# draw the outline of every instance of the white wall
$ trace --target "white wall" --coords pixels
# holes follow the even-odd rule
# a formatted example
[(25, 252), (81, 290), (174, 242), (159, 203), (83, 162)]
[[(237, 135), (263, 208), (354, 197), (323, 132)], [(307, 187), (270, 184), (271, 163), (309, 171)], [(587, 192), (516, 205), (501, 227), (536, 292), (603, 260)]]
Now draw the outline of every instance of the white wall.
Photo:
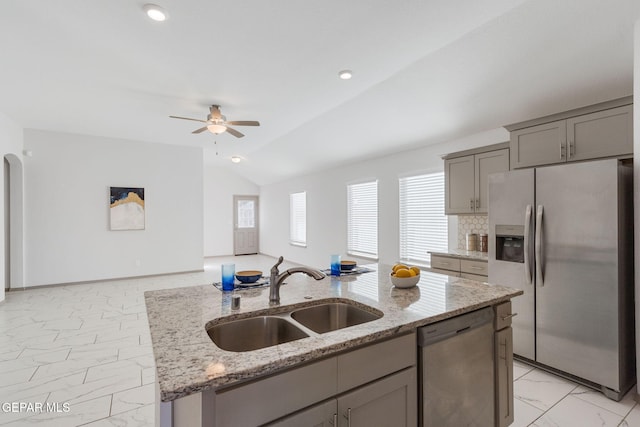
[(259, 195), (260, 189), (258, 185), (246, 179), (229, 169), (211, 166), (205, 166), (204, 171), (204, 256), (233, 255), (233, 195)]
[[(9, 155), (14, 155), (17, 160), (21, 162), (22, 156), (23, 134), (22, 129), (19, 125), (7, 116), (0, 112), (0, 153), (2, 153), (2, 157)], [(5, 269), (4, 243), (2, 243), (2, 256), (0, 256), (0, 276), (4, 282)], [(2, 182), (0, 186), (0, 200), (4, 200), (4, 174), (0, 174)], [(0, 242), (4, 242), (5, 238), (4, 226), (0, 226)], [(0, 291), (0, 302), (5, 299), (4, 283)], [(4, 209), (0, 209), (1, 214), (3, 219), (1, 224), (4, 224)], [(15, 272), (17, 276), (21, 276), (21, 272)], [(22, 218), (17, 218), (17, 221), (22, 222)]]
[[(369, 179), (378, 179), (378, 218), (379, 230), (378, 241), (379, 261), (385, 263), (394, 263), (399, 257), (399, 239), (398, 178), (404, 175), (442, 171), (444, 166), (441, 156), (453, 152), (508, 141), (508, 131), (500, 128), (458, 140), (370, 160), (261, 187), (261, 252), (274, 256), (283, 255), (287, 260), (318, 267), (327, 267), (331, 253), (346, 255), (347, 212), (346, 207), (346, 184)], [(307, 248), (288, 245), (289, 227), (289, 193), (307, 191)], [(457, 230), (450, 230), (450, 242), (457, 242)], [(457, 227), (457, 223), (454, 219), (449, 226)]]
[[(25, 286), (43, 285), (198, 270), (203, 268), (203, 172), (202, 149), (27, 129), (24, 133), (24, 149), (33, 151), (32, 157), (25, 157), (24, 167), (25, 207)], [(146, 229), (133, 231), (109, 231), (109, 186), (145, 187)]]

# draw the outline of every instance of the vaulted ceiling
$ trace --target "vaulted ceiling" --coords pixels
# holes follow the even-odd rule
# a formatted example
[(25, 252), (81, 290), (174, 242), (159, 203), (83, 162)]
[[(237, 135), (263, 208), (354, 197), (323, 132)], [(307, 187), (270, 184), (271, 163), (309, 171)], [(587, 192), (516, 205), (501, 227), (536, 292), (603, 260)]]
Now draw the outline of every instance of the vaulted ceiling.
[[(150, 21), (142, 11), (143, 3), (126, 0), (3, 0), (0, 15), (0, 110), (24, 127), (180, 145), (204, 147), (206, 167), (228, 167), (260, 185), (349, 162), (454, 139), (516, 122), (632, 94), (634, 22), (640, 18), (640, 2), (632, 0), (362, 0), (310, 2), (295, 0), (153, 0), (167, 10), (170, 18), (162, 23)], [(205, 119), (210, 104), (219, 104), (228, 120), (259, 120), (262, 126), (237, 128), (247, 136), (239, 140), (228, 134), (190, 134), (200, 124), (167, 118), (170, 114)], [(352, 69), (355, 77), (344, 82), (337, 77), (341, 69)], [(239, 165), (229, 162), (234, 154), (245, 159)]]

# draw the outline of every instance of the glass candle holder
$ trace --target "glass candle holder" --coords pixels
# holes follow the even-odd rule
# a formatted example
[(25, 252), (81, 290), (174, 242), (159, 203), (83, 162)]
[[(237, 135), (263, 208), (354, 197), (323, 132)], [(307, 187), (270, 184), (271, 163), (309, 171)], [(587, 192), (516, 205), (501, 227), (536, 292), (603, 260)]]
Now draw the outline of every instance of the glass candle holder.
[(235, 264), (231, 263), (227, 264), (222, 264), (222, 291), (230, 291), (234, 290), (235, 274)]
[(331, 255), (331, 275), (335, 276), (339, 276), (340, 275), (341, 265), (341, 256), (339, 255)]

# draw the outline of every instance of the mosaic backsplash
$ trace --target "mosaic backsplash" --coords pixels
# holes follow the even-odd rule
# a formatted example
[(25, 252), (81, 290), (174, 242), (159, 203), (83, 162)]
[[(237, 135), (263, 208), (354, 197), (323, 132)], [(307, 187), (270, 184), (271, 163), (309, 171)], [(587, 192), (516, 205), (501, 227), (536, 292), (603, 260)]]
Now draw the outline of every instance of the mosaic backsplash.
[(458, 215), (458, 249), (466, 250), (466, 233), (488, 234), (488, 216), (486, 215), (471, 216), (463, 215)]

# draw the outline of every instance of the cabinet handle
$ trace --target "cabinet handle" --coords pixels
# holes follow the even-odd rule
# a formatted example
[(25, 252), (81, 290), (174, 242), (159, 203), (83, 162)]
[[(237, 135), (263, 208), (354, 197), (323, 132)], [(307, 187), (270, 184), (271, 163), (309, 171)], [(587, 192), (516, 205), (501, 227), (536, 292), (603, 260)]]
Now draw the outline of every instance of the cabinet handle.
[(350, 427), (351, 427), (351, 408), (348, 408), (347, 413), (347, 426)]
[(512, 314), (501, 316), (501, 320), (505, 320), (510, 318), (514, 318), (512, 317), (517, 316), (518, 313), (512, 313)]
[(484, 270), (484, 267), (472, 266), (470, 266), (471, 269), (476, 270)]
[(480, 207), (480, 202), (479, 198), (477, 199), (476, 200), (476, 209), (479, 209)]
[(472, 197), (470, 200), (470, 209), (473, 210), (474, 208), (474, 200)]
[(335, 413), (333, 415), (333, 426), (336, 427), (338, 426), (338, 415), (339, 414)]
[(575, 154), (575, 146), (574, 141), (570, 141), (569, 144), (569, 159), (573, 157)]
[(560, 143), (560, 159), (563, 159), (565, 156), (566, 148), (565, 144)]

